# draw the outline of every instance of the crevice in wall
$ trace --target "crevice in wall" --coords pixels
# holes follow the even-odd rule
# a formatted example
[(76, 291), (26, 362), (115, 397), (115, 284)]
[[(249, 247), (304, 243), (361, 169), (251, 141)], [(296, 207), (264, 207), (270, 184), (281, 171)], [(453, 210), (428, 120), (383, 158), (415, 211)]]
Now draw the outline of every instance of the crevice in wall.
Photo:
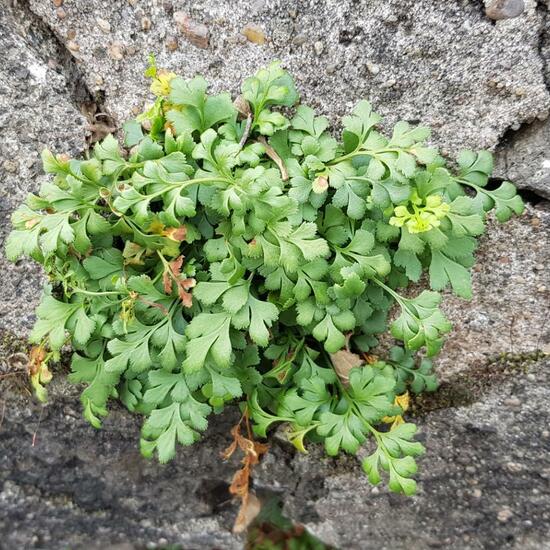
[(544, 0), (538, 2), (536, 8), (542, 17), (542, 22), (540, 28), (538, 44), (538, 53), (543, 65), (543, 69), (542, 73), (546, 87), (550, 92), (550, 68), (548, 65), (548, 60), (547, 49), (550, 53), (550, 38), (549, 11), (548, 6)]
[(70, 95), (75, 105), (79, 107), (83, 103), (94, 99), (93, 95), (87, 87), (81, 71), (71, 53), (51, 28), (47, 25), (45, 21), (34, 13), (31, 8), (28, 0), (10, 0), (8, 6), (9, 12), (16, 22), (27, 44), (45, 64), (52, 66), (52, 61), (55, 62), (55, 70), (64, 75)]
[(8, 7), (9, 12), (16, 22), (26, 43), (42, 61), (64, 76), (66, 81), (68, 94), (73, 103), (77, 108), (89, 121), (92, 132), (95, 125), (101, 124), (108, 128), (114, 126), (113, 119), (106, 110), (103, 104), (104, 96), (101, 90), (93, 92), (88, 88), (85, 78), (77, 60), (53, 29), (38, 15), (32, 10), (29, 0), (9, 0)]
[(414, 417), (423, 417), (437, 410), (466, 406), (470, 406), (481, 400), (486, 393), (493, 391), (499, 386), (518, 376), (524, 376), (529, 370), (531, 366), (540, 361), (548, 360), (548, 355), (538, 349), (532, 352), (515, 354), (511, 353), (503, 353), (486, 364), (482, 364), (443, 381), (437, 390), (432, 393), (425, 393), (415, 397), (411, 408)]

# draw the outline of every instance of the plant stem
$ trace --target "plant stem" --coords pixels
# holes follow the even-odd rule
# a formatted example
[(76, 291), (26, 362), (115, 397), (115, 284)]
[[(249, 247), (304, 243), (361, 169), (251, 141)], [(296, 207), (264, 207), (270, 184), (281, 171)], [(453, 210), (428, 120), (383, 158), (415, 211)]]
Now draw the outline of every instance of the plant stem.
[(72, 293), (82, 294), (86, 295), (95, 296), (101, 296), (114, 295), (118, 296), (121, 294), (125, 294), (125, 292), (120, 291), (100, 291), (98, 292), (90, 291), (78, 288), (72, 288)]
[(333, 165), (357, 156), (370, 156), (375, 157), (379, 154), (386, 153), (398, 153), (402, 151), (399, 149), (386, 148), (386, 149), (373, 150), (365, 149), (359, 149), (338, 157), (327, 163), (329, 165)]
[(387, 292), (399, 302), (401, 306), (403, 302), (403, 298), (397, 293), (392, 289), (386, 285), (381, 281), (373, 276), (372, 280)]

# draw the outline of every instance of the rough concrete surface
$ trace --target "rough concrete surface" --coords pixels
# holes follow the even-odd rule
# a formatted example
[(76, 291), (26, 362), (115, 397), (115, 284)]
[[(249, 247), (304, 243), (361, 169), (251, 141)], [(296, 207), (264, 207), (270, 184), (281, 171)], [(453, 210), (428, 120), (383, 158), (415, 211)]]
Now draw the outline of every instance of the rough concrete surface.
[(2, 536), (0, 548), (11, 549), (44, 548), (73, 550), (106, 549), (117, 544), (130, 543), (138, 548), (146, 545), (181, 544), (184, 549), (238, 549), (242, 544), (230, 533), (235, 509), (229, 505), (228, 482), (237, 467), (235, 463), (224, 463), (218, 455), (227, 445), (227, 436), (232, 418), (224, 418), (214, 424), (207, 440), (180, 453), (175, 461), (165, 466), (142, 458), (137, 447), (140, 420), (115, 407), (101, 431), (94, 430), (82, 419), (77, 390), (59, 376), (50, 386), (51, 404), (40, 411), (40, 405), (30, 405), (28, 397), (9, 392), (0, 438), (1, 467), (0, 472), (0, 532)]
[(456, 391), (463, 387), (475, 395), (474, 385), (482, 378), (486, 378), (490, 389), (469, 406), (455, 406), (425, 411), (417, 419), (428, 454), (420, 462), (419, 493), (410, 500), (391, 494), (385, 489), (373, 488), (363, 476), (357, 462), (350, 458), (335, 460), (325, 458), (314, 448), (311, 455), (301, 455), (290, 461), (284, 459), (285, 451), (275, 448), (262, 465), (259, 481), (273, 485), (274, 478), (285, 496), (286, 512), (295, 519), (302, 522), (316, 535), (339, 548), (370, 549), (445, 548), (468, 550), (507, 548), (532, 550), (547, 548), (550, 537), (550, 441), (548, 400), (549, 362), (531, 364), (520, 377), (518, 372), (498, 381), (497, 369), (480, 369), (472, 381), (462, 377), (454, 381)]
[[(94, 101), (119, 124), (150, 99), (143, 73), (148, 52), (156, 52), (159, 65), (187, 76), (202, 72), (215, 90), (228, 89), (235, 94), (242, 79), (276, 57), (295, 75), (303, 100), (336, 121), (360, 98), (369, 98), (390, 125), (400, 118), (432, 126), (434, 143), (451, 156), (462, 147), (497, 150), (497, 177), (515, 180), (531, 204), (523, 216), (503, 225), (493, 222), (480, 242), (472, 302), (448, 297), (444, 307), (455, 327), (438, 361), (445, 383), (434, 399), (419, 403), (416, 412), (429, 453), (421, 463), (418, 497), (408, 500), (368, 486), (355, 459), (326, 460), (313, 445), (310, 456), (296, 456), (276, 441), (257, 475), (258, 485), (268, 491), (282, 491), (287, 513), (326, 541), (340, 548), (544, 548), (549, 539), (548, 361), (528, 362), (530, 352), (549, 349), (550, 225), (548, 139), (550, 32), (547, 2), (525, 1), (521, 15), (496, 21), (487, 18), (483, 0), (292, 1), (194, 2), (127, 0), (0, 0), (0, 247), (9, 231), (8, 216), (29, 190), (37, 190), (41, 181), (39, 153), (44, 146), (74, 155), (84, 153), (91, 128), (81, 109)], [(184, 548), (241, 548), (244, 542), (229, 532), (237, 507), (228, 501), (227, 487), (236, 464), (223, 464), (217, 453), (227, 445), (231, 413), (214, 421), (206, 440), (193, 449), (181, 449), (176, 462), (164, 467), (140, 459), (137, 449), (138, 419), (117, 408), (99, 433), (81, 420), (77, 393), (59, 373), (51, 391), (51, 402), (42, 413), (8, 376), (0, 388), (0, 548), (107, 548), (126, 544), (128, 548), (180, 544)], [(30, 329), (41, 282), (40, 271), (28, 261), (9, 266), (0, 252), (0, 372), (18, 364), (9, 334), (23, 335)], [(179, 11), (207, 27), (209, 40), (206, 50), (192, 45), (174, 21)], [(259, 27), (267, 39), (264, 45), (249, 42), (241, 32), (248, 23)], [(499, 363), (493, 361), (503, 352), (517, 355)]]
[[(550, 137), (550, 127), (548, 118), (544, 120), (537, 120), (531, 123), (520, 126), (514, 125), (504, 134), (503, 138), (496, 148), (496, 157), (495, 176), (511, 179), (516, 182), (521, 182), (521, 186), (534, 192), (550, 200), (550, 155), (548, 144)], [(539, 41), (539, 52), (543, 62), (543, 75), (548, 88), (550, 81), (550, 67), (548, 61), (550, 57), (550, 18), (546, 15), (543, 20)], [(548, 10), (548, 1), (543, 9)]]
[[(3, 251), (3, 243), (10, 229), (9, 216), (29, 192), (37, 190), (43, 178), (40, 152), (46, 146), (58, 151), (66, 151), (70, 154), (81, 154), (85, 148), (86, 122), (79, 109), (78, 103), (82, 93), (76, 79), (77, 73), (73, 63), (63, 47), (59, 45), (50, 32), (38, 25), (22, 11), (8, 9), (6, 4), (0, 0), (0, 49), (2, 60), (0, 64), (0, 182), (0, 246)], [(9, 265), (0, 252), (0, 270), (2, 274), (0, 297), (0, 327), (8, 328), (16, 332), (29, 329), (34, 321), (33, 312), (41, 285), (40, 271), (31, 262), (23, 261), (16, 266)]]
[(536, 121), (521, 128), (516, 132), (511, 133), (503, 143), (497, 149), (495, 175), (505, 177), (515, 182), (521, 181), (524, 188), (528, 189), (547, 199), (550, 199), (550, 152), (548, 148), (550, 137), (550, 123), (546, 121)]

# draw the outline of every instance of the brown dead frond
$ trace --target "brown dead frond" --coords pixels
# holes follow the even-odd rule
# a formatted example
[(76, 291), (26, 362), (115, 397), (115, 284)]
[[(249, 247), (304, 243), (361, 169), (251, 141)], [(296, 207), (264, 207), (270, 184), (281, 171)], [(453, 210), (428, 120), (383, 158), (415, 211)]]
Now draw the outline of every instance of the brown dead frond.
[[(261, 503), (254, 493), (250, 491), (250, 485), (251, 471), (254, 465), (258, 464), (261, 456), (268, 451), (269, 446), (254, 440), (251, 428), (247, 409), (246, 409), (238, 424), (232, 428), (231, 433), (233, 437), (233, 441), (221, 455), (226, 460), (230, 458), (238, 448), (243, 454), (242, 466), (234, 475), (229, 489), (230, 493), (241, 500), (240, 508), (233, 528), (233, 532), (238, 533), (244, 532), (261, 510)], [(241, 428), (243, 421), (246, 427), (247, 436), (242, 435)]]

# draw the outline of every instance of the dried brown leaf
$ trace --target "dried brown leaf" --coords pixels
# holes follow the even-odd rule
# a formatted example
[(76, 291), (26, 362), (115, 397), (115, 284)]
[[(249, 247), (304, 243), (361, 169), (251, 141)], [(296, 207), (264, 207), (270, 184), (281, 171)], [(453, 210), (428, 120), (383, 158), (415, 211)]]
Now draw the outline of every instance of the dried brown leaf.
[(287, 169), (282, 158), (278, 154), (273, 147), (271, 147), (263, 136), (259, 136), (258, 140), (265, 148), (266, 153), (269, 158), (276, 164), (279, 169), (281, 173), (281, 179), (286, 182), (289, 178)]
[(329, 354), (335, 371), (344, 386), (349, 386), (349, 375), (351, 370), (356, 367), (359, 367), (364, 363), (360, 356), (348, 350), (343, 349), (335, 353)]
[(171, 294), (172, 292), (174, 282), (183, 305), (188, 308), (192, 307), (192, 294), (188, 291), (196, 285), (196, 280), (193, 278), (180, 279), (182, 264), (183, 266), (184, 256), (182, 255), (169, 263), (163, 274), (163, 287), (166, 294)]
[(237, 447), (237, 443), (235, 439), (221, 454), (221, 455), (224, 460), (228, 460), (233, 454), (236, 451)]
[(373, 364), (377, 362), (378, 360), (378, 356), (371, 354), (364, 353), (363, 356), (365, 360), (368, 364)]
[(252, 114), (250, 107), (250, 105), (246, 99), (241, 95), (240, 95), (238, 96), (237, 96), (233, 103), (238, 112), (244, 117), (247, 117)]
[(162, 279), (163, 280), (163, 284), (164, 292), (169, 295), (172, 291), (172, 280), (168, 271), (164, 271)]
[(189, 308), (193, 307), (192, 306), (192, 294), (183, 290), (183, 288), (178, 283), (178, 294), (181, 301), (184, 307)]
[(167, 237), (177, 242), (181, 242), (185, 240), (187, 233), (187, 229), (185, 225), (183, 225), (177, 228), (171, 227), (163, 231), (163, 234)]
[(248, 494), (250, 477), (250, 465), (249, 461), (245, 458), (245, 462), (242, 468), (237, 471), (232, 478), (232, 482), (229, 488), (229, 492), (234, 495), (238, 497), (243, 498)]
[(47, 354), (43, 346), (39, 345), (40, 346), (33, 346), (30, 351), (29, 355), (28, 372), (30, 376), (34, 375), (38, 373), (45, 358)]
[[(266, 453), (269, 446), (253, 440), (252, 431), (250, 425), (246, 409), (238, 424), (231, 429), (231, 434), (233, 437), (233, 441), (222, 454), (223, 459), (229, 459), (238, 448), (243, 452), (242, 466), (234, 475), (229, 490), (231, 494), (241, 499), (241, 505), (233, 529), (236, 534), (244, 531), (258, 514), (260, 510), (261, 506), (260, 502), (254, 494), (249, 492), (251, 470), (253, 466), (258, 463), (262, 455)], [(248, 437), (241, 435), (241, 426), (244, 420)]]
[(185, 256), (181, 255), (179, 257), (174, 260), (170, 262), (170, 268), (172, 272), (176, 277), (180, 275), (183, 264), (184, 257)]
[(181, 286), (183, 290), (188, 290), (195, 287), (196, 285), (196, 279), (192, 278), (187, 278), (180, 282), (180, 286)]
[(245, 498), (243, 498), (233, 529), (235, 534), (244, 532), (258, 515), (261, 509), (261, 503), (254, 493), (248, 493)]

